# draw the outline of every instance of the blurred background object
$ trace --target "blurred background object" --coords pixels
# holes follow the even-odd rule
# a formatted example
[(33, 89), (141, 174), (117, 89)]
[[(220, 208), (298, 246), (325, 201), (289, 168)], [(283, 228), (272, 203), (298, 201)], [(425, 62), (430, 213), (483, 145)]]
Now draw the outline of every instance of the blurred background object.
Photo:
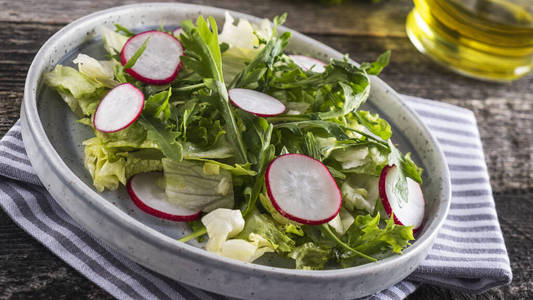
[(415, 7), (408, 16), (406, 25), (407, 33), (411, 41), (419, 51), (426, 54), (439, 63), (457, 72), (474, 78), (497, 81), (510, 81), (521, 77), (529, 73), (533, 66), (533, 1), (529, 0), (414, 0)]

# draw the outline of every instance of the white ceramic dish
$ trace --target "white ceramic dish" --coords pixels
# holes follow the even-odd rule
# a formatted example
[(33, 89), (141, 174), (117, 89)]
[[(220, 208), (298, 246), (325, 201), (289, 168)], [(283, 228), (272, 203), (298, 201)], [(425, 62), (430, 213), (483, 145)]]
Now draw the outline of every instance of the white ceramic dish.
[[(258, 264), (244, 263), (215, 255), (193, 245), (180, 243), (175, 239), (187, 233), (187, 226), (154, 218), (138, 210), (129, 199), (124, 189), (100, 194), (93, 189), (89, 175), (83, 167), (83, 150), (81, 142), (93, 134), (87, 128), (75, 122), (76, 118), (54, 92), (44, 86), (42, 80), (43, 73), (50, 70), (58, 63), (68, 64), (77, 53), (81, 52), (98, 57), (104, 55), (96, 28), (103, 25), (111, 26), (116, 22), (130, 28), (156, 27), (162, 22), (168, 25), (177, 25), (184, 19), (195, 19), (199, 14), (214, 16), (221, 25), (225, 10), (205, 6), (163, 3), (130, 5), (101, 11), (82, 18), (68, 25), (48, 40), (35, 57), (27, 77), (21, 114), (23, 139), (29, 156), (41, 180), (57, 202), (82, 226), (123, 254), (144, 266), (178, 281), (218, 293), (241, 298), (286, 299), (332, 299), (361, 297), (376, 292), (402, 280), (414, 270), (427, 253), (448, 211), (450, 200), (450, 180), (444, 157), (433, 137), (413, 112), (403, 104), (398, 95), (380, 79), (373, 77), (369, 108), (378, 112), (393, 125), (393, 138), (403, 151), (412, 151), (415, 159), (425, 170), (423, 189), (426, 200), (425, 225), (417, 235), (417, 240), (400, 255), (354, 268), (318, 271), (305, 271), (286, 268), (285, 262), (264, 259)], [(301, 34), (282, 27), (280, 31), (291, 31), (293, 35), (289, 47), (290, 52), (305, 54), (323, 59), (342, 57), (341, 53)], [(231, 11), (235, 17), (257, 22), (259, 18)]]

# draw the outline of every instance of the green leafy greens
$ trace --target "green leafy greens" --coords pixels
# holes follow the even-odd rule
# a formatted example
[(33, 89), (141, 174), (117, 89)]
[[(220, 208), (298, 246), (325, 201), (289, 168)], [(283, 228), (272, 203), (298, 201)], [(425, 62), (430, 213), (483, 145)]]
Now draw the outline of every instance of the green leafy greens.
[[(286, 20), (286, 14), (256, 25), (242, 19), (237, 24), (228, 14), (220, 36), (214, 18), (200, 16), (195, 21), (187, 20), (182, 23), (183, 32), (177, 37), (184, 47), (183, 66), (174, 81), (164, 85), (150, 85), (135, 79), (126, 72), (148, 48), (148, 38), (123, 66), (118, 55), (126, 42), (135, 32), (117, 23), (114, 30), (102, 28), (104, 47), (108, 54), (107, 60), (97, 60), (81, 53), (74, 61), (79, 69), (59, 65), (44, 76), (45, 83), (55, 90), (66, 103), (80, 118), (79, 123), (91, 127), (95, 136), (83, 142), (85, 149), (84, 165), (92, 177), (94, 186), (99, 191), (116, 189), (134, 174), (153, 171), (164, 172), (164, 182), (160, 182), (168, 201), (190, 209), (206, 212), (217, 211), (220, 219), (207, 215), (218, 233), (209, 232), (208, 247), (216, 240), (218, 254), (251, 261), (266, 253), (291, 260), (298, 269), (318, 270), (337, 265), (351, 267), (400, 253), (414, 239), (412, 227), (394, 224), (393, 216), (382, 216), (377, 184), (379, 176), (386, 166), (397, 166), (399, 170), (395, 188), (399, 201), (408, 201), (407, 178), (422, 183), (422, 169), (416, 165), (410, 154), (402, 154), (391, 141), (392, 129), (389, 123), (377, 114), (361, 109), (370, 96), (372, 75), (378, 75), (389, 62), (390, 52), (386, 52), (373, 62), (356, 65), (347, 57), (329, 60), (322, 72), (302, 68), (287, 54), (291, 32), (278, 33), (278, 27)], [(288, 153), (302, 153), (324, 163), (342, 190), (343, 203), (339, 215), (329, 223), (313, 226), (298, 224), (282, 216), (274, 207), (266, 191), (264, 176), (269, 163), (276, 157)], [(106, 133), (95, 130), (91, 121), (99, 102), (109, 90), (120, 83), (127, 82), (139, 88), (146, 98), (140, 117), (130, 126), (117, 132)], [(279, 99), (288, 109), (284, 114), (268, 118), (256, 116), (231, 105), (227, 95), (230, 88), (253, 89)], [(208, 231), (199, 220), (189, 223), (193, 233), (179, 240), (185, 242), (196, 238), (201, 241)], [(158, 30), (171, 33), (161, 25)]]

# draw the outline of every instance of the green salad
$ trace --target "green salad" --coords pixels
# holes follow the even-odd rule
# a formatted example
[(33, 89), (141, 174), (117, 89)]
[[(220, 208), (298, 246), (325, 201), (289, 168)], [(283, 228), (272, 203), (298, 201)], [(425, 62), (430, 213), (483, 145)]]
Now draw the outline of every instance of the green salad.
[(371, 93), (370, 75), (378, 75), (388, 63), (391, 52), (385, 52), (374, 62), (355, 65), (346, 57), (325, 62), (287, 51), (291, 32), (280, 33), (277, 28), (285, 21), (285, 15), (254, 24), (242, 19), (237, 22), (227, 13), (226, 21), (220, 33), (213, 17), (184, 21), (178, 29), (171, 31), (164, 27), (141, 33), (135, 33), (117, 23), (114, 29), (100, 27), (107, 57), (98, 59), (80, 53), (74, 61), (78, 68), (58, 65), (44, 77), (46, 84), (55, 90), (79, 118), (78, 122), (92, 128), (95, 136), (84, 141), (84, 164), (97, 191), (114, 190), (125, 184), (132, 199), (141, 210), (156, 217), (174, 221), (188, 222), (192, 233), (179, 240), (184, 243), (194, 239), (204, 243), (207, 251), (250, 263), (264, 255), (278, 255), (294, 263), (294, 268), (315, 270), (362, 265), (399, 253), (414, 240), (413, 231), (420, 227), (424, 216), (423, 199), (420, 188), (422, 171), (407, 154), (403, 155), (391, 141), (391, 125), (375, 113), (359, 109)]

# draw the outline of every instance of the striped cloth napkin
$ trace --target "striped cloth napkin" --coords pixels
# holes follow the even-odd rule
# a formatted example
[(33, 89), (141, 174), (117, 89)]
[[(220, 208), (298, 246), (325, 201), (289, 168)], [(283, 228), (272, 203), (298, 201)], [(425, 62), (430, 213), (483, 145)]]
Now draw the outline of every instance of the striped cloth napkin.
[[(452, 200), (450, 213), (429, 254), (415, 272), (401, 282), (366, 299), (402, 299), (413, 292), (419, 284), (425, 283), (478, 293), (499, 285), (508, 284), (512, 277), (509, 260), (497, 217), (480, 139), (474, 115), (471, 111), (447, 104), (405, 96), (404, 101), (416, 111), (440, 143), (447, 159), (452, 179)], [(26, 155), (21, 136), (19, 122), (0, 140), (0, 204), (9, 216), (21, 227), (62, 259), (89, 279), (119, 299), (220, 299), (224, 297), (184, 285), (148, 270), (118, 253), (82, 229), (60, 208), (41, 184)]]

